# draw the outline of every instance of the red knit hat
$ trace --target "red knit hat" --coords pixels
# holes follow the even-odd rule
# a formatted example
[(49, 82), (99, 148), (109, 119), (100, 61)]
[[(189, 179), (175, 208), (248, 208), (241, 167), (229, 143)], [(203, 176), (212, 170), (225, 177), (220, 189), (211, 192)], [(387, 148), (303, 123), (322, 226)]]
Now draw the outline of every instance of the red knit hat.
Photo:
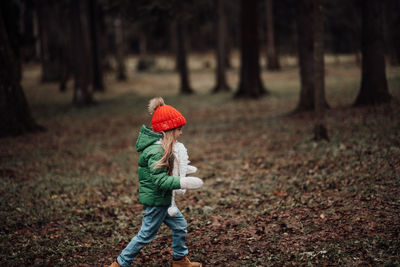
[(150, 100), (149, 105), (149, 110), (150, 114), (153, 114), (152, 119), (152, 127), (154, 132), (157, 132), (171, 130), (182, 126), (186, 124), (186, 120), (180, 112), (173, 107), (169, 105), (165, 105), (164, 101), (161, 97), (157, 97)]

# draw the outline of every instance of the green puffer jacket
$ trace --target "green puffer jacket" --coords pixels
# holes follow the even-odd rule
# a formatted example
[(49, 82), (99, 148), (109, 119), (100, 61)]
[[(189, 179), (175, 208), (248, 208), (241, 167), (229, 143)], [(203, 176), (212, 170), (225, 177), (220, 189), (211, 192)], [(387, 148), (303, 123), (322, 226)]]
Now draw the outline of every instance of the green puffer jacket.
[(160, 144), (153, 144), (162, 137), (161, 134), (155, 133), (149, 128), (143, 125), (140, 130), (139, 136), (136, 143), (136, 150), (141, 153), (139, 157), (138, 178), (140, 183), (139, 188), (139, 202), (144, 205), (151, 206), (169, 206), (171, 203), (172, 189), (180, 189), (180, 178), (178, 177), (167, 175), (167, 168), (158, 169), (154, 169), (155, 165), (162, 157), (164, 151)]

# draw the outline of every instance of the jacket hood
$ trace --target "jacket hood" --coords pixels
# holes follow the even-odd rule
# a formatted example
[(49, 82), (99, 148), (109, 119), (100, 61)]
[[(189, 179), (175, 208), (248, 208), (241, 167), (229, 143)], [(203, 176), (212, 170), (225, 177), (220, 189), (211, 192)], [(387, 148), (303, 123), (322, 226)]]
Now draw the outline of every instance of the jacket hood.
[(155, 142), (159, 140), (162, 136), (162, 135), (153, 131), (148, 127), (144, 125), (143, 124), (140, 130), (138, 138), (136, 142), (136, 150), (139, 152), (143, 151), (146, 148)]

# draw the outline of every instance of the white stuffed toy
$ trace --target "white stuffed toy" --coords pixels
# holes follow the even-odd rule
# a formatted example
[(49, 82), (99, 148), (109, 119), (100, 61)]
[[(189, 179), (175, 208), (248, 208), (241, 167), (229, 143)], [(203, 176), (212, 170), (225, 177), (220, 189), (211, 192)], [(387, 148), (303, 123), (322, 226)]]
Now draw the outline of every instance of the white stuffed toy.
[[(191, 174), (196, 172), (197, 168), (193, 166), (189, 165), (190, 161), (188, 155), (187, 150), (183, 144), (179, 142), (176, 142), (173, 147), (173, 151), (176, 157), (174, 161), (173, 171), (172, 175), (175, 176), (179, 176), (181, 179), (186, 177), (187, 174)], [(168, 214), (173, 217), (174, 216), (178, 213), (178, 209), (175, 202), (175, 196), (184, 194), (186, 191), (186, 189), (176, 189), (178, 190), (173, 190), (172, 195), (172, 199), (170, 207), (168, 209)]]

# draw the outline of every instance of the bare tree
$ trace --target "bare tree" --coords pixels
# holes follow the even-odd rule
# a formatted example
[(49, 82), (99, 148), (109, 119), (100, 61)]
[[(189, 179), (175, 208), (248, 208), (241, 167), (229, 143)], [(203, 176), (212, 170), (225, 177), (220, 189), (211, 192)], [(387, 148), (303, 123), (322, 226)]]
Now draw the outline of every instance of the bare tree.
[(396, 0), (385, 0), (384, 3), (384, 20), (386, 28), (387, 38), (386, 45), (387, 43), (387, 49), (389, 52), (389, 63), (392, 65), (400, 65), (400, 27), (398, 27), (400, 24), (400, 1)]
[(279, 70), (280, 68), (279, 58), (277, 54), (277, 51), (275, 45), (275, 38), (274, 19), (273, 4), (273, 0), (266, 0), (266, 11), (267, 39), (267, 45), (266, 49), (267, 59), (267, 69), (270, 70)]
[(355, 106), (377, 104), (391, 101), (391, 97), (388, 90), (388, 86), (386, 76), (384, 56), (383, 27), (382, 29), (382, 2), (374, 0), (364, 0), (362, 3), (362, 75), (361, 88), (354, 104)]
[(92, 105), (94, 102), (92, 91), (90, 87), (92, 79), (91, 67), (89, 31), (89, 28), (87, 16), (88, 12), (87, 13), (88, 4), (87, 0), (75, 2), (70, 2), (71, 14), (72, 32), (71, 39), (71, 45), (74, 51), (73, 63), (74, 83), (74, 87), (73, 104), (80, 106)]
[(212, 92), (216, 92), (231, 91), (227, 83), (226, 76), (227, 61), (226, 57), (228, 55), (226, 51), (227, 47), (226, 40), (227, 42), (227, 21), (225, 4), (226, 0), (217, 0), (217, 46), (216, 53), (217, 57), (216, 80), (216, 85)]
[(297, 25), (298, 47), (298, 53), (300, 76), (301, 83), (299, 103), (296, 109), (297, 111), (312, 110), (314, 109), (314, 74), (313, 67), (314, 69), (313, 58), (313, 17), (309, 15), (312, 13), (313, 7), (313, 2), (306, 0), (300, 0), (296, 2), (297, 11), (296, 15)]
[(313, 37), (314, 49), (314, 70), (315, 88), (314, 92), (315, 112), (315, 118), (314, 139), (317, 140), (325, 139), (328, 140), (328, 135), (324, 120), (325, 115), (324, 108), (324, 103), (323, 94), (325, 85), (325, 81), (324, 77), (325, 73), (324, 68), (324, 26), (322, 0), (313, 0), (313, 10), (312, 15), (313, 19), (314, 39)]
[[(62, 28), (60, 24), (60, 30), (63, 32), (59, 36), (61, 46), (60, 61), (61, 59), (60, 81), (59, 88), (61, 92), (65, 92), (67, 89), (67, 83), (74, 70), (73, 62), (74, 62), (75, 51), (73, 50), (71, 45), (72, 41), (72, 27), (71, 23), (62, 23)], [(70, 4), (65, 0), (63, 1), (59, 1), (58, 5), (61, 5), (63, 11), (60, 14), (60, 19), (63, 21), (69, 21), (71, 17), (71, 13)]]
[(23, 41), (21, 45), (22, 45), (21, 50), (21, 59), (26, 62), (32, 61), (33, 60), (37, 60), (37, 56), (35, 46), (35, 28), (34, 26), (35, 22), (35, 18), (34, 5), (32, 0), (30, 1), (20, 1), (21, 11), (21, 36)]
[[(298, 55), (301, 85), (299, 101), (295, 112), (310, 111), (315, 109), (314, 101), (314, 90), (315, 86), (314, 67), (314, 44), (315, 24), (312, 16), (314, 3), (309, 0), (298, 0), (296, 3), (296, 12), (298, 47)], [(325, 108), (329, 108), (325, 98), (325, 90), (321, 92), (321, 97)]]
[(44, 128), (36, 124), (36, 123), (32, 117), (22, 88), (19, 79), (19, 64), (12, 50), (3, 18), (3, 14), (4, 3), (1, 3), (0, 16), (0, 137), (11, 136), (35, 131), (44, 130)]
[(115, 51), (115, 55), (117, 67), (117, 80), (121, 81), (125, 81), (127, 79), (126, 72), (126, 68), (124, 59), (125, 49), (124, 41), (123, 22), (122, 20), (119, 16), (114, 19), (115, 37), (115, 47), (116, 45)]
[(187, 56), (185, 40), (185, 28), (184, 24), (182, 20), (182, 16), (180, 14), (177, 16), (176, 25), (177, 47), (176, 53), (177, 59), (177, 66), (179, 71), (180, 83), (180, 90), (179, 90), (181, 94), (191, 94), (194, 92), (193, 91), (190, 86), (189, 77), (189, 73), (187, 63)]
[(88, 12), (89, 26), (90, 47), (91, 55), (92, 77), (93, 91), (105, 91), (103, 79), (103, 74), (100, 53), (101, 49), (100, 46), (101, 44), (99, 36), (100, 7), (96, 0), (89, 0)]
[(38, 18), (41, 49), (42, 76), (41, 78), (42, 82), (54, 82), (60, 80), (62, 69), (61, 56), (62, 50), (60, 25), (61, 11), (59, 3), (48, 1), (37, 1)]
[(267, 92), (262, 83), (260, 74), (258, 34), (258, 0), (241, 0), (241, 42), (242, 40), (241, 49), (241, 62), (240, 81), (239, 88), (234, 97), (243, 97), (258, 98)]

